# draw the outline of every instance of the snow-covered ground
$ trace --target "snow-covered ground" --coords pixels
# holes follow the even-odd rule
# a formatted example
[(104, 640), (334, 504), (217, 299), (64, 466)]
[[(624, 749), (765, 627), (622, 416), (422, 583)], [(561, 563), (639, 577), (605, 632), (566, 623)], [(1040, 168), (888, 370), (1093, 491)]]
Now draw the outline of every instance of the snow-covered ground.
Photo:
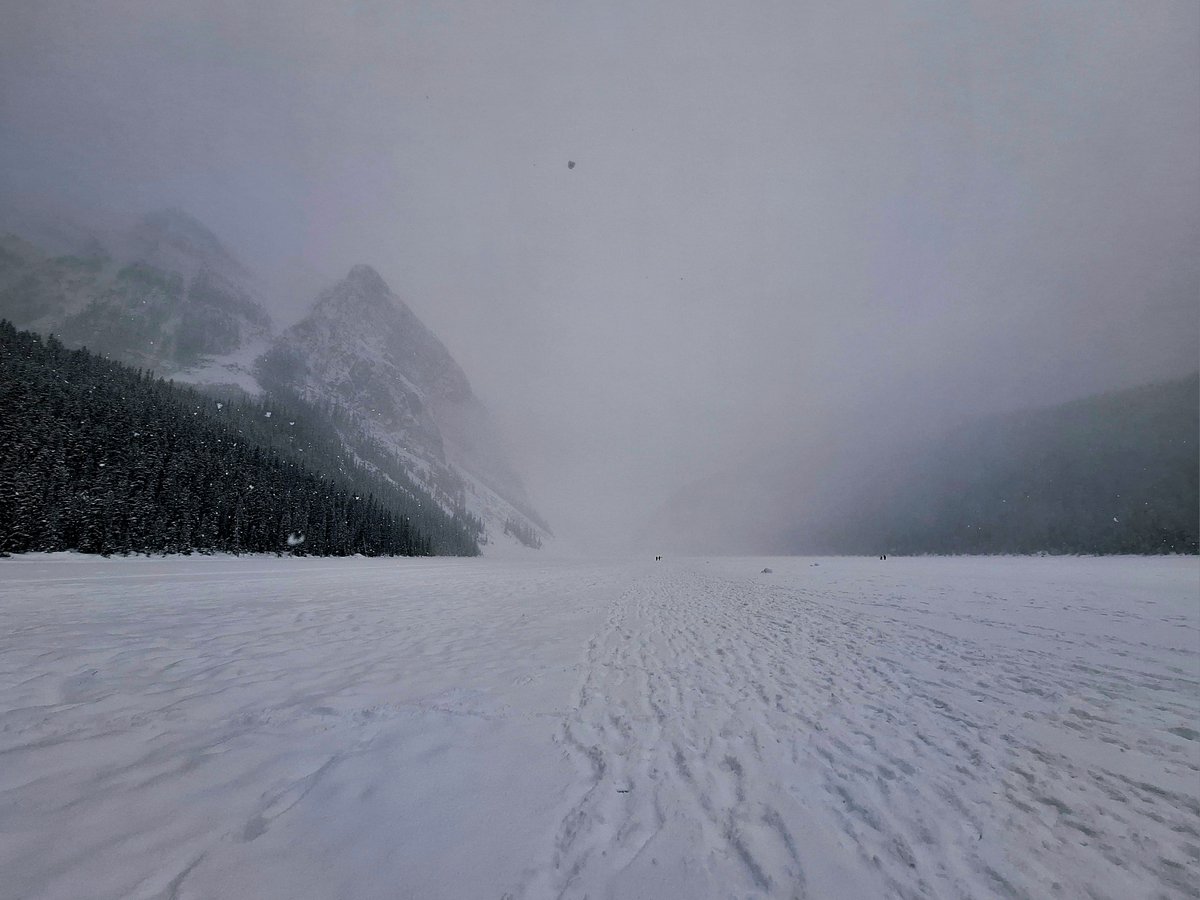
[(1193, 559), (735, 559), (602, 562), (515, 560), (102, 559), (34, 556), (0, 561), (0, 896), (16, 898), (340, 898), (1191, 897), (1200, 885), (1200, 563)]

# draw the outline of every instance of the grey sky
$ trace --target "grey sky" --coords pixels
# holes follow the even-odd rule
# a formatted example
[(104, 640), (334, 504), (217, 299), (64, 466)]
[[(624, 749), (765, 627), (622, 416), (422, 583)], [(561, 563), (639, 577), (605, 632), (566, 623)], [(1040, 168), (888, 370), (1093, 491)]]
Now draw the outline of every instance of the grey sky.
[(372, 263), (451, 348), (508, 436), (537, 503), (560, 531), (584, 538), (639, 519), (678, 486), (769, 448), (836, 441), (855, 421), (909, 428), (953, 415), (1046, 402), (1194, 369), (1200, 340), (1200, 9), (1194, 2), (336, 3), (331, 2), (7, 2), (0, 37), (0, 192), (22, 200), (129, 213), (172, 203), (191, 211), (267, 277), (281, 322), (300, 316), (318, 287), (360, 261)]

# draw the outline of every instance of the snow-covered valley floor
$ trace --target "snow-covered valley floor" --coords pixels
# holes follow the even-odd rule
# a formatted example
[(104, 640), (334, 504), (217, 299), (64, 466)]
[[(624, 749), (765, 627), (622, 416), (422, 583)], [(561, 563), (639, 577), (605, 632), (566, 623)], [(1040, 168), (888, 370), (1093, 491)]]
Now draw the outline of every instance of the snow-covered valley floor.
[(1183, 897), (1200, 895), (1200, 563), (1195, 559), (716, 559), (584, 563), (529, 560), (101, 559), (33, 556), (0, 561), (0, 896), (7, 898), (564, 898)]

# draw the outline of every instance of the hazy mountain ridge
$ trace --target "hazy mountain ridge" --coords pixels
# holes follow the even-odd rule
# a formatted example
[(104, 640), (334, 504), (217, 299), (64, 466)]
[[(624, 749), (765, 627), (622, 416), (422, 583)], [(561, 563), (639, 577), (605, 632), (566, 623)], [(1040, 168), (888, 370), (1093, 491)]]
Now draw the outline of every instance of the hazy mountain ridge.
[(115, 359), (214, 391), (273, 392), (298, 398), (329, 415), (343, 441), (366, 464), (403, 487), (412, 482), (449, 512), (468, 514), (487, 528), (482, 540), (517, 541), (510, 523), (519, 523), (515, 533), (549, 536), (549, 529), (528, 502), (523, 485), (504, 454), (494, 425), (451, 353), (368, 265), (356, 265), (342, 281), (321, 293), (309, 315), (276, 337), (254, 276), (204, 225), (177, 209), (148, 214), (132, 227), (99, 237), (91, 230), (62, 221), (24, 229), (34, 240), (10, 233), (0, 236), (0, 317), (43, 334), (53, 333), (70, 347), (84, 346)]
[[(85, 346), (131, 364), (171, 375), (207, 364), (215, 357), (226, 356), (270, 335), (271, 324), (251, 275), (205, 227), (180, 211), (170, 210), (150, 214), (127, 231), (116, 231), (102, 239), (84, 229), (57, 224), (51, 233), (65, 236), (52, 242), (60, 249), (75, 244), (75, 252), (56, 256), (11, 233), (0, 239), (0, 315), (22, 327), (54, 333), (70, 346)], [(34, 229), (35, 236), (48, 229)]]
[(831, 523), (824, 541), (870, 553), (876, 545), (888, 552), (1019, 553), (1197, 553), (1200, 525), (1197, 447), (1200, 440), (1200, 374), (1186, 378), (1091, 396), (1052, 407), (995, 416), (966, 424), (923, 448), (912, 463), (882, 469), (864, 484), (857, 518)]
[(1092, 396), (1051, 407), (980, 418), (925, 438), (894, 441), (883, 437), (812, 470), (796, 473), (777, 461), (733, 471), (681, 490), (659, 513), (646, 538), (678, 551), (864, 554), (893, 553), (1197, 553), (1200, 528), (1197, 446), (1200, 441), (1200, 374), (1185, 378)]

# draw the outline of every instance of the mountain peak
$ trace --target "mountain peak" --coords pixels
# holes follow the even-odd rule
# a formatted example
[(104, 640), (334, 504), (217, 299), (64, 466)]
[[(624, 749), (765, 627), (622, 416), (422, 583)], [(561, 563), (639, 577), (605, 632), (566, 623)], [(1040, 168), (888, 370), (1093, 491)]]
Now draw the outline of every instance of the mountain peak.
[(167, 207), (146, 213), (138, 222), (137, 229), (167, 234), (174, 234), (187, 239), (192, 243), (203, 244), (214, 247), (221, 245), (214, 233), (197, 219), (178, 207)]
[(390, 289), (384, 280), (374, 268), (366, 264), (360, 263), (352, 266), (345, 280), (362, 291), (372, 294), (378, 294), (391, 295)]
[[(368, 327), (376, 329), (388, 328), (399, 313), (398, 306), (387, 284), (374, 268), (365, 264), (354, 265), (345, 277), (322, 294), (317, 306), (317, 311), (337, 319), (345, 319), (344, 325), (349, 325), (353, 321), (374, 323)], [(352, 313), (354, 318), (346, 319)]]

